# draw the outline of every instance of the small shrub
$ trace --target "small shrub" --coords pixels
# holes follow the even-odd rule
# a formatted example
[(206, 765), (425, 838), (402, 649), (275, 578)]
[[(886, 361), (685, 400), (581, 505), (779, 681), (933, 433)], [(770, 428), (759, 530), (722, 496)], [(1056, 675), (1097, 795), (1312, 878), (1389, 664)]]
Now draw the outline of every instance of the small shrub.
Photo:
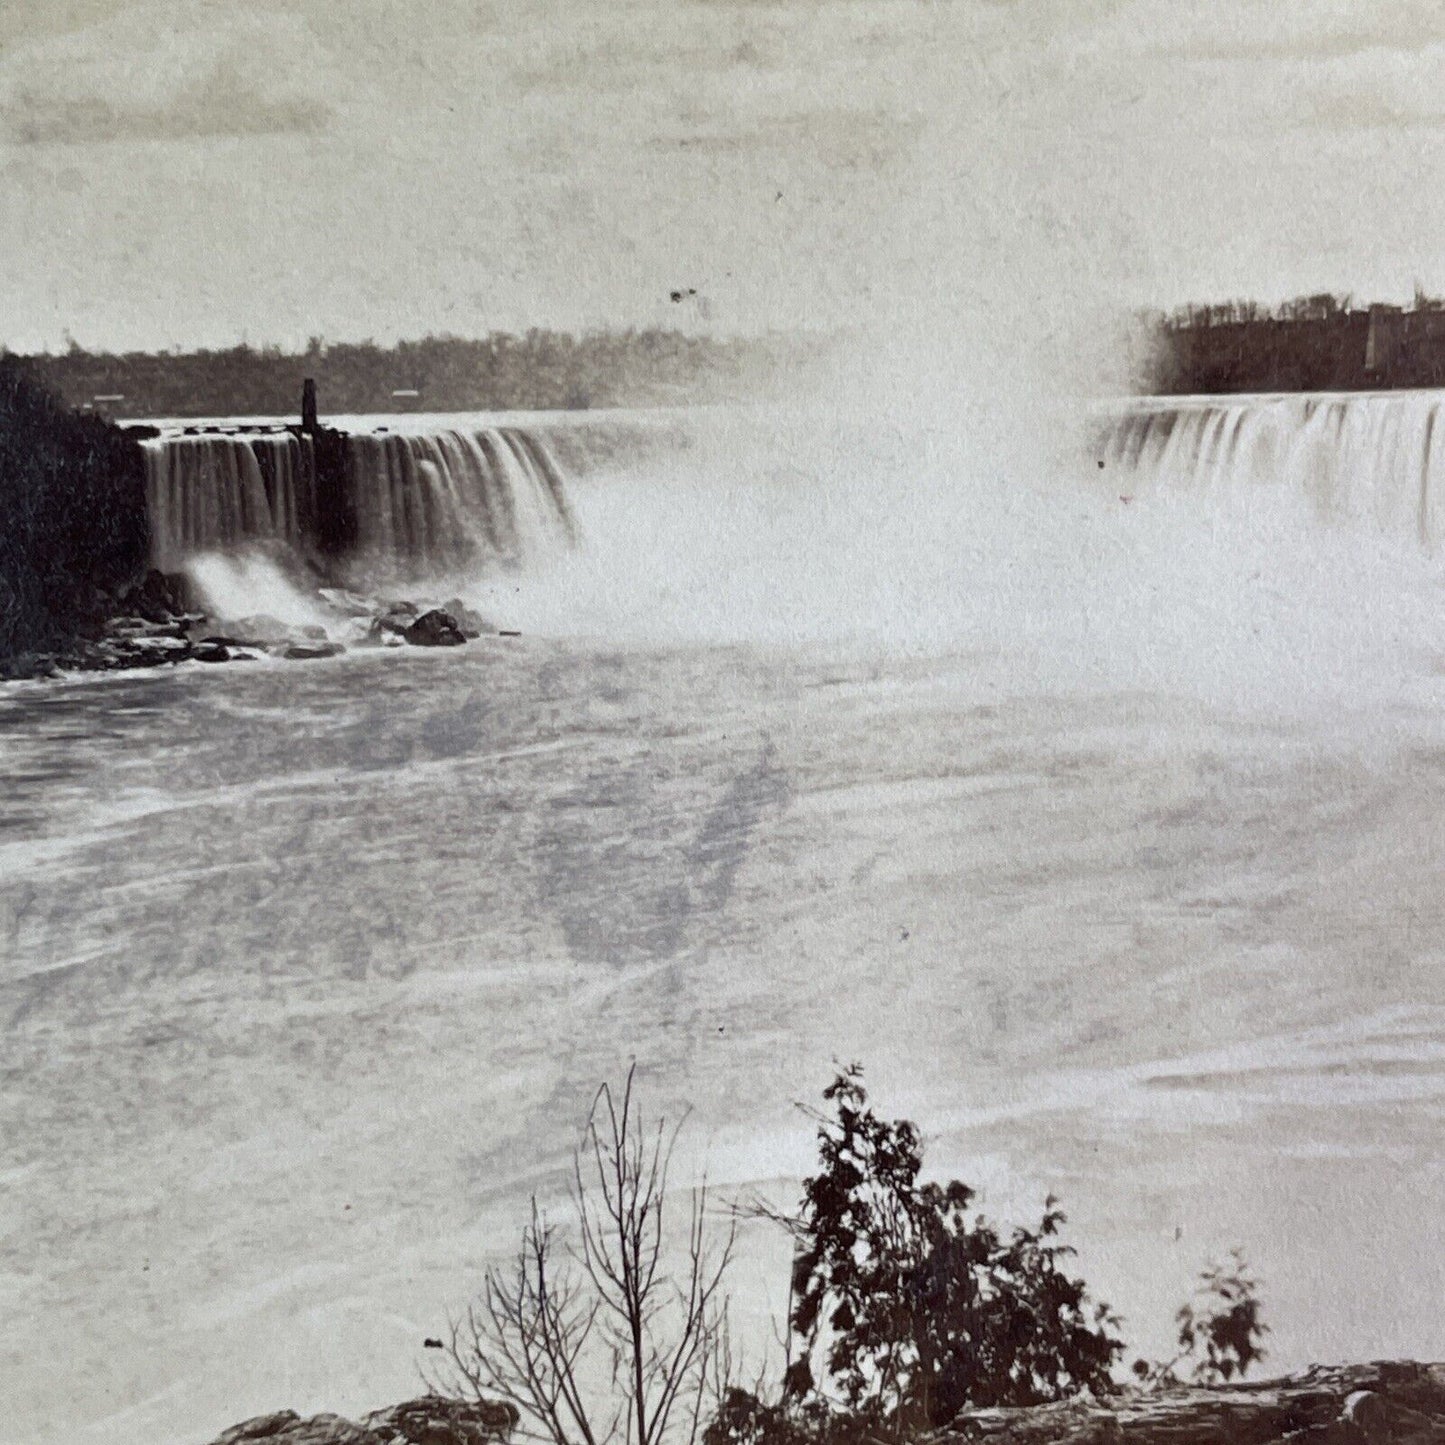
[(1240, 1250), (1234, 1250), (1227, 1265), (1213, 1263), (1201, 1274), (1194, 1298), (1183, 1305), (1177, 1314), (1180, 1361), (1191, 1360), (1193, 1378), (1204, 1383), (1220, 1383), (1243, 1377), (1251, 1367), (1266, 1356), (1262, 1341), (1269, 1328), (1262, 1322), (1258, 1280), (1253, 1277)]

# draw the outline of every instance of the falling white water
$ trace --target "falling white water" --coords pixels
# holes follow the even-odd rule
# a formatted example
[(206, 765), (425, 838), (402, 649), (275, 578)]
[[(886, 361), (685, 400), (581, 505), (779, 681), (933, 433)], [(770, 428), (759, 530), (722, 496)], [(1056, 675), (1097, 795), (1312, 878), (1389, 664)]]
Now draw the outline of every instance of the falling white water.
[[(361, 564), (374, 573), (405, 577), (518, 566), (570, 545), (575, 536), (562, 468), (543, 434), (524, 427), (452, 424), (421, 431), (362, 431), (345, 436), (344, 460), (331, 492), (323, 497), (316, 446), (310, 437), (285, 431), (241, 431), (167, 434), (144, 442), (153, 562), (163, 569), (181, 568), (196, 556), (244, 551), (257, 543), (277, 543), (297, 555), (312, 557), (327, 549), (339, 565)], [(340, 536), (341, 551), (322, 547), (322, 539)]]
[(445, 427), (432, 432), (355, 434), (348, 441), (348, 483), (357, 515), (356, 555), (375, 565), (448, 572), (493, 562), (509, 566), (544, 556), (573, 540), (571, 516), (561, 470), (543, 437), (516, 427)]
[(152, 536), (152, 560), (163, 570), (175, 569), (196, 552), (222, 550), (257, 541), (278, 541), (298, 547), (314, 517), (312, 448), (309, 440), (286, 433), (169, 435), (143, 442), (147, 471), (147, 500)]
[(1144, 402), (1106, 421), (1099, 451), (1100, 470), (1127, 479), (1128, 488), (1157, 488), (1219, 494), (1275, 488), (1303, 499), (1323, 522), (1365, 527), (1416, 541), (1433, 552), (1445, 541), (1445, 392), (1427, 391), (1378, 394), (1189, 398)]

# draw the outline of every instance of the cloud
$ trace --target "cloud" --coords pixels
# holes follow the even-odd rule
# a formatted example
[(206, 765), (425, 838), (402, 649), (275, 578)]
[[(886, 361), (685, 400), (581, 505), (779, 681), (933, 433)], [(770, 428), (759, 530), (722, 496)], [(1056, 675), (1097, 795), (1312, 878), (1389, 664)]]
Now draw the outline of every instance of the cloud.
[(160, 102), (102, 95), (46, 94), (22, 84), (0, 106), (0, 116), (7, 138), (20, 145), (77, 144), (130, 140), (178, 140), (197, 137), (278, 135), (314, 133), (324, 128), (330, 119), (331, 108), (310, 97), (270, 97), (245, 77), (237, 58), (220, 59), (207, 75)]

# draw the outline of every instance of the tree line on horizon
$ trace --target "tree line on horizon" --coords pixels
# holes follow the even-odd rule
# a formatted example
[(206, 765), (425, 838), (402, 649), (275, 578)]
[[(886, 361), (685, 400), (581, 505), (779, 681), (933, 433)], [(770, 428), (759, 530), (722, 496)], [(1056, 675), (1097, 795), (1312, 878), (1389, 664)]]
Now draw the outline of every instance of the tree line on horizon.
[(1244, 299), (1181, 306), (1171, 313), (1155, 312), (1143, 318), (1149, 343), (1141, 381), (1145, 390), (1159, 394), (1388, 390), (1445, 386), (1445, 300), (1431, 296), (1418, 287), (1409, 306), (1357, 303), (1351, 294), (1326, 292), (1292, 298), (1272, 306)]
[(130, 417), (253, 415), (289, 415), (298, 410), (303, 380), (315, 378), (323, 413), (485, 410), (551, 410), (675, 404), (742, 399), (762, 395), (782, 375), (821, 355), (822, 342), (781, 334), (719, 339), (659, 328), (574, 333), (533, 328), (521, 335), (497, 331), (477, 340), (438, 334), (385, 346), (369, 341), (332, 343), (316, 336), (300, 351), (241, 343), (230, 348), (169, 352), (95, 353), (72, 341), (66, 351), (20, 358), (38, 381), (74, 407)]
[(1445, 298), (1432, 297), (1417, 285), (1410, 305), (1402, 307), (1392, 304), (1366, 303), (1357, 307), (1353, 293), (1322, 292), (1288, 298), (1273, 305), (1246, 298), (1235, 298), (1206, 303), (1186, 303), (1167, 312), (1155, 314), (1157, 323), (1170, 331), (1265, 322), (1327, 322), (1351, 315), (1367, 316), (1371, 310), (1385, 310), (1404, 314), (1445, 313)]

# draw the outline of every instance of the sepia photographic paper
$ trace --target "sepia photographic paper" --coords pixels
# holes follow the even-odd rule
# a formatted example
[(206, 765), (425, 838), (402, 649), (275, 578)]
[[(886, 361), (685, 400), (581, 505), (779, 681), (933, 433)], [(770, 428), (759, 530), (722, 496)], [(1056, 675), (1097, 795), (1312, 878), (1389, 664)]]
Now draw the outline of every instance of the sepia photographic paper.
[(0, 43), (0, 1445), (880, 1445), (1445, 1440), (1445, 561), (1445, 11), (1413, 0), (1217, 0), (3, 0)]

